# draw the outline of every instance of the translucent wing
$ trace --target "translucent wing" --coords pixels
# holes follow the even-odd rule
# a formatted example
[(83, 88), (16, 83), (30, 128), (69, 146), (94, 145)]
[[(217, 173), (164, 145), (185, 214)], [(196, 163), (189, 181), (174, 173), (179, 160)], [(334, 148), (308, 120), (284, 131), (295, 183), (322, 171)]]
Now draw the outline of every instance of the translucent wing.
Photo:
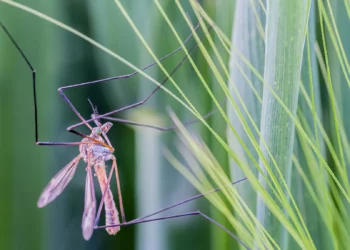
[(85, 194), (84, 211), (82, 221), (82, 233), (85, 240), (89, 240), (92, 235), (94, 229), (94, 225), (96, 210), (96, 202), (94, 189), (93, 180), (92, 170), (91, 170), (90, 166), (88, 166), (87, 171), (86, 181)]
[(70, 162), (61, 170), (55, 175), (46, 187), (40, 196), (37, 205), (40, 208), (45, 206), (49, 203), (53, 201), (65, 188), (71, 180), (73, 177), (77, 166), (81, 157), (79, 155)]

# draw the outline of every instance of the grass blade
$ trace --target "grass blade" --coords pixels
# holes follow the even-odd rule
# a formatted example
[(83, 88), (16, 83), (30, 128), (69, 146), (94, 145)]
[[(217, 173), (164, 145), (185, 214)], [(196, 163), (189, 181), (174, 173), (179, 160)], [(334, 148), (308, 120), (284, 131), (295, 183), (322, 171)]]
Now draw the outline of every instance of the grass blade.
[[(265, 83), (263, 96), (261, 130), (262, 138), (260, 143), (262, 151), (266, 159), (268, 164), (264, 165), (262, 161), (260, 163), (261, 167), (267, 172), (266, 168), (269, 168), (272, 173), (269, 177), (278, 176), (278, 183), (286, 182), (290, 186), (292, 171), (292, 157), (294, 138), (294, 122), (271, 92), (272, 89), (291, 112), (295, 116), (297, 105), (301, 70), (302, 56), (304, 46), (310, 3), (307, 1), (277, 1), (271, 0), (267, 2), (266, 39), (266, 46), (264, 78)], [(286, 248), (288, 244), (288, 235), (285, 229), (276, 218), (268, 210), (263, 200), (258, 198), (257, 211), (257, 216), (266, 229), (282, 248)], [(278, 197), (274, 196), (261, 174), (259, 176), (268, 193), (277, 201)], [(277, 168), (272, 167), (275, 160)], [(273, 157), (270, 157), (269, 150)], [(286, 192), (285, 187), (282, 192)]]
[[(235, 17), (232, 38), (232, 46), (236, 49), (232, 49), (230, 60), (230, 80), (229, 84), (230, 92), (234, 99), (238, 99), (237, 94), (245, 101), (247, 111), (251, 116), (256, 126), (260, 126), (261, 112), (261, 102), (263, 90), (263, 85), (258, 78), (241, 58), (243, 55), (262, 76), (264, 68), (264, 57), (265, 51), (264, 30), (260, 28), (265, 26), (265, 14), (258, 1), (248, 1), (240, 0), (236, 2)], [(236, 114), (231, 105), (227, 105), (227, 113), (231, 123), (235, 128), (247, 147), (252, 152), (254, 160), (258, 160), (258, 155), (245, 132), (244, 125)], [(241, 159), (245, 161), (248, 166), (254, 165), (251, 159), (246, 154), (240, 143), (234, 135), (231, 130), (228, 130), (228, 141), (230, 148), (238, 154)], [(237, 188), (251, 210), (254, 212), (256, 207), (256, 194), (247, 182)], [(232, 159), (230, 160), (231, 174), (232, 178), (242, 178), (244, 174), (239, 166)], [(258, 135), (251, 125), (249, 120), (240, 103), (237, 108), (243, 113), (243, 117), (248, 123), (249, 128), (253, 131), (254, 138), (258, 141)], [(257, 169), (252, 168), (253, 174), (258, 175)]]

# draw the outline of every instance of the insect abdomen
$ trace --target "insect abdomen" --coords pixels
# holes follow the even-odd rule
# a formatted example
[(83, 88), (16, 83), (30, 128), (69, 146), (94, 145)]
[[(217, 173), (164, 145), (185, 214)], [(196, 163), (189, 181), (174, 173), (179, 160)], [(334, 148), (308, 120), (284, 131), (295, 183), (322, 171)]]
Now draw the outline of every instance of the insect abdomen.
[[(101, 161), (101, 164), (96, 164), (94, 168), (99, 182), (102, 194), (103, 194), (107, 187), (107, 191), (104, 200), (105, 208), (106, 226), (120, 224), (119, 218), (119, 214), (116, 207), (113, 197), (113, 195), (111, 191), (109, 186), (107, 186), (108, 179), (107, 178), (104, 162), (102, 163)], [(109, 234), (113, 235), (115, 234), (120, 230), (120, 226), (117, 226), (113, 227), (107, 227), (106, 230)]]

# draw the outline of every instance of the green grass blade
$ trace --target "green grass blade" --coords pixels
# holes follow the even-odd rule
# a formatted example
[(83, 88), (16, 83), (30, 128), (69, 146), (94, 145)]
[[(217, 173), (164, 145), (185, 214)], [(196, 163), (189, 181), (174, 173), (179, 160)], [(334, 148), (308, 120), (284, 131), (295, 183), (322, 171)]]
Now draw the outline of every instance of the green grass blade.
[[(264, 60), (265, 48), (264, 37), (259, 27), (265, 26), (265, 14), (261, 6), (258, 1), (236, 1), (235, 17), (232, 36), (232, 45), (236, 49), (231, 51), (230, 62), (230, 80), (229, 84), (230, 92), (234, 99), (238, 99), (237, 94), (245, 101), (247, 110), (251, 116), (255, 125), (259, 126), (261, 115), (261, 101), (263, 90), (263, 86), (257, 77), (242, 60), (240, 56), (244, 56), (262, 76), (264, 68)], [(231, 123), (235, 128), (248, 148), (253, 154), (254, 159), (258, 161), (258, 155), (246, 134), (244, 128), (244, 124), (241, 123), (240, 119), (236, 114), (231, 105), (227, 105), (227, 113)], [(231, 130), (228, 130), (228, 142), (231, 149), (237, 153), (242, 160), (246, 161), (246, 165), (250, 166), (254, 165), (252, 161), (247, 155), (239, 142)], [(251, 210), (254, 212), (256, 207), (256, 195), (251, 186), (247, 183), (237, 187), (240, 193)], [(235, 161), (230, 161), (232, 178), (240, 178), (245, 175)], [(249, 121), (248, 125), (253, 132), (255, 140), (258, 140), (258, 135), (254, 130)], [(244, 120), (250, 121), (240, 105), (238, 105), (243, 114)], [(258, 172), (256, 168), (252, 168), (253, 173), (257, 176)], [(233, 85), (237, 88), (238, 93), (233, 90)]]
[[(327, 91), (330, 98), (329, 106), (331, 119), (329, 123), (328, 133), (330, 134), (330, 140), (333, 142), (337, 158), (341, 160), (341, 164), (334, 164), (334, 174), (343, 182), (345, 187), (349, 190), (349, 161), (349, 156), (348, 152), (349, 144), (348, 138), (349, 130), (349, 126), (348, 109), (350, 105), (348, 97), (349, 93), (349, 45), (350, 36), (348, 32), (349, 20), (344, 4), (346, 5), (346, 1), (325, 1), (324, 5), (320, 4), (321, 23), (322, 41), (324, 57), (324, 61), (320, 59), (327, 88)], [(349, 203), (340, 193), (338, 189), (331, 183), (331, 188), (334, 199), (335, 207), (333, 213), (339, 216), (334, 219), (334, 229), (337, 233), (334, 236), (334, 240), (340, 249), (347, 247), (350, 241), (348, 230), (345, 229), (350, 227), (350, 214)], [(336, 219), (341, 220), (341, 223), (337, 223)], [(337, 163), (333, 156), (332, 160)]]
[[(299, 113), (303, 118), (301, 123), (304, 128), (309, 127), (308, 134), (313, 139), (314, 143), (325, 158), (325, 144), (322, 137), (322, 134), (317, 124), (318, 119), (322, 119), (322, 114), (320, 84), (318, 74), (316, 56), (314, 48), (316, 43), (316, 29), (315, 4), (313, 1), (311, 4), (307, 38), (306, 39), (301, 76), (301, 90), (298, 103)], [(322, 207), (318, 207), (306, 189), (305, 184), (300, 177), (299, 173), (294, 172), (292, 177), (291, 186), (293, 186), (292, 193), (297, 201), (304, 219), (317, 249), (330, 249), (332, 242), (318, 209), (322, 209)], [(317, 187), (319, 198), (325, 200), (330, 200), (327, 184), (327, 172), (312, 154), (311, 150), (299, 136), (299, 138), (302, 142), (295, 140), (295, 154), (300, 162), (299, 164), (304, 167), (305, 174), (308, 179), (313, 181)], [(296, 246), (292, 243), (288, 246), (292, 249)], [(323, 238), (318, 236), (323, 234)]]
[[(310, 5), (309, 1), (268, 1), (267, 6), (266, 50), (264, 80), (279, 97), (294, 116), (296, 112), (298, 95), (301, 64)], [(293, 173), (291, 161), (294, 138), (294, 123), (267, 87), (264, 87), (261, 128), (262, 138), (267, 144), (268, 148), (274, 157), (280, 172), (282, 172), (285, 180), (289, 184)], [(258, 199), (257, 216), (267, 230), (282, 248), (287, 247), (289, 239), (288, 235), (280, 223), (267, 209), (262, 199)], [(272, 166), (272, 162), (264, 145), (261, 145), (263, 153), (268, 160), (268, 164)], [(276, 169), (272, 168), (272, 171), (278, 176)], [(268, 193), (274, 196), (269, 189), (266, 186)], [(305, 241), (306, 245), (313, 243)]]
[[(211, 12), (213, 5), (211, 1), (207, 1), (206, 4), (203, 4), (203, 8), (209, 10), (207, 13), (215, 18), (215, 23), (227, 34), (231, 34), (233, 23), (229, 20), (233, 20), (235, 5), (235, 1), (228, 2), (224, 0), (215, 1), (215, 9)], [(237, 243), (225, 232), (220, 228), (215, 225), (212, 225), (211, 230), (211, 237), (212, 241), (211, 245), (211, 249), (233, 249), (238, 248)], [(229, 168), (230, 168), (226, 152), (212, 136), (209, 131), (207, 133), (210, 137), (209, 144), (210, 150), (220, 163), (226, 173), (229, 173)], [(226, 123), (222, 119), (218, 119), (215, 114), (214, 117), (210, 119), (210, 126), (216, 131), (220, 131), (220, 136), (224, 138), (226, 131)], [(215, 208), (211, 207), (210, 216), (224, 226), (229, 227), (229, 221)], [(209, 77), (213, 79), (211, 83), (211, 87), (215, 96), (216, 96), (218, 100), (224, 100), (224, 92), (223, 94), (219, 85), (215, 83), (215, 75), (211, 73)], [(220, 54), (223, 55), (223, 61), (227, 64), (229, 56), (224, 50), (218, 37), (214, 37), (214, 42), (216, 46), (220, 50)], [(215, 104), (210, 104), (212, 105), (211, 109), (215, 109)], [(209, 104), (213, 102), (208, 99)], [(204, 140), (206, 139), (206, 135), (204, 135)], [(240, 189), (240, 186), (236, 187)]]

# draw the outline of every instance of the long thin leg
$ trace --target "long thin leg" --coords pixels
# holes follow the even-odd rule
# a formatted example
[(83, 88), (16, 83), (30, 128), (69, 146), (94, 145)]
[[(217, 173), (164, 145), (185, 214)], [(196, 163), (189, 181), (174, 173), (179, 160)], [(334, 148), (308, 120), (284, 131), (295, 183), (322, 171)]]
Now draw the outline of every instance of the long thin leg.
[[(152, 93), (143, 100), (139, 102), (117, 110), (93, 118), (87, 121), (84, 119), (64, 93), (62, 90), (72, 88), (114, 80), (123, 79), (129, 78), (139, 73), (134, 71), (133, 73), (125, 75), (107, 78), (73, 85), (67, 86), (62, 87), (58, 89), (59, 92), (64, 101), (68, 104), (73, 111), (82, 121), (82, 122), (72, 126), (68, 128), (69, 131), (80, 136), (84, 138), (88, 138), (89, 137), (73, 129), (74, 128), (83, 124), (84, 124), (91, 130), (93, 129), (88, 122), (101, 118), (105, 116), (120, 112), (143, 104), (149, 100), (160, 88), (160, 86), (157, 86)], [(54, 146), (63, 145), (65, 146), (70, 145), (79, 145), (81, 142), (40, 142), (38, 139), (38, 110), (37, 105), (36, 82), (36, 71), (22, 50), (13, 38), (12, 36), (3, 24), (0, 21), (0, 25), (11, 41), (17, 49), (26, 63), (30, 69), (32, 73), (33, 92), (34, 100), (35, 133), (35, 141), (37, 145), (56, 145)], [(159, 60), (160, 61), (164, 60), (182, 49), (180, 46), (179, 48), (170, 53)], [(173, 71), (171, 75), (175, 73), (178, 69), (183, 64), (186, 59), (186, 56)], [(192, 32), (186, 39), (183, 44), (186, 44), (190, 40), (193, 35)], [(142, 69), (144, 71), (158, 63), (155, 62), (147, 66)], [(164, 131), (174, 129), (175, 127), (163, 129), (159, 127), (154, 129), (156, 129)], [(190, 54), (197, 46), (198, 45), (194, 45), (190, 50)], [(110, 150), (112, 147), (107, 139), (107, 141)], [(165, 79), (162, 84), (163, 86), (167, 81), (168, 79)], [(197, 31), (199, 24), (195, 28)], [(134, 123), (130, 123), (130, 124), (138, 125)], [(153, 128), (151, 126), (146, 126), (147, 127)], [(196, 123), (194, 121), (189, 123)], [(142, 124), (137, 124), (140, 126)]]
[(218, 188), (207, 192), (202, 194), (197, 195), (179, 202), (162, 209), (155, 212), (151, 214), (135, 219), (129, 222), (134, 222), (146, 219), (147, 218), (148, 218), (163, 212), (179, 206), (192, 201), (208, 195), (214, 193), (221, 191), (222, 189), (230, 187), (231, 185), (235, 185), (243, 181), (247, 180), (247, 178), (244, 178), (237, 181), (233, 182), (229, 185), (226, 186), (222, 188)]
[[(197, 195), (181, 201), (172, 205), (169, 206), (150, 214), (133, 220), (128, 222), (129, 223), (135, 222), (147, 219), (148, 218), (158, 214), (166, 211), (184, 204), (200, 198), (208, 195), (214, 193), (221, 191), (222, 189), (230, 187), (231, 185), (235, 185), (248, 179), (246, 178), (244, 178), (237, 181), (231, 183), (231, 184), (224, 187), (215, 189), (202, 194)], [(99, 212), (98, 211), (97, 217), (99, 218), (102, 207), (101, 203), (100, 205)], [(112, 169), (108, 179), (108, 183), (110, 183), (111, 178), (113, 169)], [(97, 226), (97, 222), (95, 225)]]
[(123, 205), (122, 196), (120, 185), (119, 173), (117, 164), (115, 156), (112, 160), (113, 160), (113, 166), (112, 166), (115, 170), (115, 174), (117, 187), (119, 203), (120, 207), (122, 222), (122, 223), (126, 223), (126, 221), (124, 209)]
[[(140, 72), (136, 71), (134, 72), (129, 74), (112, 77), (100, 79), (98, 80), (81, 83), (78, 84), (70, 85), (59, 88), (59, 92), (61, 89), (62, 93), (64, 89), (74, 88), (99, 83), (106, 82), (114, 80), (122, 79), (126, 79), (138, 74)], [(183, 50), (182, 49), (182, 47), (180, 47), (168, 54), (158, 60), (160, 62), (166, 59), (179, 51)], [(153, 62), (153, 63), (141, 69), (141, 71), (145, 71), (153, 66), (157, 64), (157, 62)], [(192, 32), (185, 40), (183, 43), (183, 44), (187, 44), (187, 43), (193, 35)], [(195, 30), (197, 30), (199, 26), (199, 23), (195, 28)], [(63, 96), (67, 96), (64, 94), (63, 92)]]
[[(72, 103), (62, 90), (73, 88), (80, 87), (93, 84), (101, 83), (111, 81), (113, 80), (126, 79), (138, 74), (139, 72), (135, 71), (135, 72), (129, 74), (112, 77), (81, 83), (67, 86), (61, 87), (57, 90), (63, 99), (76, 114), (80, 117), (80, 115)], [(162, 61), (166, 59), (184, 48), (180, 47), (163, 57), (158, 60), (158, 61)], [(93, 121), (94, 119), (90, 119), (89, 121), (84, 121), (81, 123), (72, 126), (66, 129), (69, 131), (75, 127), (79, 126), (85, 123)], [(157, 62), (153, 62), (153, 63), (147, 66), (140, 70), (144, 71), (153, 66), (157, 64)], [(188, 41), (192, 38), (193, 34), (191, 33), (185, 40), (182, 44), (187, 44)], [(196, 30), (200, 27), (199, 23), (195, 28), (195, 30)], [(155, 93), (159, 88), (159, 87), (154, 90)], [(96, 117), (95, 119), (99, 119), (101, 117)], [(113, 112), (117, 114), (117, 111)], [(105, 116), (107, 114), (105, 114), (101, 116)], [(154, 94), (153, 92), (150, 97)], [(193, 46), (196, 47), (197, 45)]]
[[(236, 236), (235, 236), (229, 231), (220, 224), (198, 211), (197, 212), (193, 212), (182, 214), (175, 215), (164, 217), (152, 219), (147, 219), (163, 212), (179, 206), (197, 199), (208, 195), (214, 193), (218, 192), (233, 185), (237, 184), (246, 180), (248, 178), (244, 178), (237, 181), (233, 182), (229, 185), (209, 191), (205, 193), (197, 195), (179, 202), (162, 209), (150, 214), (130, 221), (125, 223), (124, 222), (118, 225), (112, 225), (115, 226), (124, 226), (142, 223), (160, 220), (164, 220), (174, 218), (195, 215), (200, 215), (211, 221), (213, 223), (217, 225), (222, 228), (232, 236), (239, 240)], [(95, 229), (106, 228), (106, 226), (98, 226), (98, 222), (101, 212), (102, 208), (102, 204), (100, 202), (100, 204), (96, 218), (95, 223)], [(112, 167), (108, 180), (109, 184), (113, 173), (113, 168)], [(103, 201), (105, 193), (104, 195), (103, 193), (102, 200)]]
[[(164, 127), (153, 125), (136, 122), (129, 120), (118, 118), (112, 117), (106, 116), (108, 117), (102, 117), (101, 120), (106, 120), (124, 124), (127, 124), (137, 126), (154, 129), (156, 130), (163, 131), (168, 131), (177, 129), (178, 128), (174, 125), (173, 125), (169, 127)], [(218, 110), (219, 109), (215, 109), (211, 111), (202, 116), (203, 119), (206, 119), (210, 117), (215, 114)], [(183, 122), (184, 125), (189, 126), (187, 125), (192, 125), (200, 122), (200, 120), (198, 119), (194, 119), (187, 121)], [(91, 118), (95, 119), (96, 116), (95, 115)], [(226, 102), (221, 102), (221, 104), (222, 104)], [(98, 120), (94, 120), (95, 122)]]
[[(108, 117), (103, 117), (100, 119), (105, 120), (113, 121), (119, 123), (132, 125), (149, 128), (158, 130), (163, 131), (168, 131), (177, 129), (178, 128), (174, 125), (173, 125), (169, 127), (163, 127), (152, 125), (140, 123), (124, 119), (117, 118), (106, 116)], [(194, 120), (191, 120), (183, 122), (184, 125), (191, 125), (199, 122), (201, 120), (196, 119), (192, 119)], [(208, 118), (217, 112), (217, 110), (214, 110), (204, 115), (203, 118), (206, 119)]]
[[(133, 104), (129, 105), (126, 106), (104, 114), (96, 116), (93, 118), (86, 121), (86, 122), (90, 122), (95, 120), (97, 119), (101, 119), (105, 117), (109, 117), (110, 115), (118, 113), (145, 104), (159, 89), (166, 84), (169, 79), (168, 77), (162, 82), (147, 96), (142, 100)], [(119, 79), (123, 79), (128, 78), (138, 73), (139, 72), (135, 72), (133, 73), (128, 75), (124, 75), (100, 80), (79, 84), (68, 86), (61, 88), (70, 88), (77, 87), (100, 82)], [(171, 72), (168, 76), (172, 76), (181, 66), (187, 59), (188, 59), (187, 54)], [(81, 122), (70, 126), (66, 129), (69, 131), (75, 128), (84, 124), (85, 123)], [(182, 47), (181, 47), (164, 57), (159, 60), (160, 61), (161, 61), (171, 55), (182, 49)], [(194, 44), (188, 51), (189, 55), (190, 54), (199, 46), (196, 44)], [(194, 35), (191, 33), (184, 42), (183, 44), (187, 44), (188, 40)], [(156, 64), (157, 63), (154, 63), (142, 69), (143, 71), (148, 68)], [(197, 24), (196, 28), (195, 26), (195, 32), (200, 26), (200, 24)], [(67, 97), (65, 95), (65, 101), (69, 101)], [(212, 30), (211, 26), (208, 30)], [(67, 104), (71, 105), (73, 104), (69, 103)], [(64, 95), (63, 91), (62, 94)], [(147, 126), (150, 127), (152, 126)]]
[[(60, 145), (64, 146), (73, 145), (79, 145), (82, 143), (80, 142), (43, 142), (39, 141), (38, 122), (38, 113), (37, 102), (36, 81), (36, 71), (25, 54), (16, 42), (10, 33), (4, 25), (0, 22), (0, 26), (21, 55), (24, 60), (31, 71), (32, 73), (32, 84), (33, 88), (34, 106), (35, 131), (35, 141), (37, 145), (56, 145), (56, 146)], [(92, 128), (79, 113), (75, 110), (76, 114), (89, 129), (93, 129)], [(85, 135), (74, 130), (71, 130), (71, 132), (76, 134), (84, 138), (88, 138), (89, 137)]]
[[(163, 86), (168, 82), (169, 78), (170, 77), (166, 77), (153, 91), (142, 100), (137, 102), (118, 109), (106, 113), (101, 115), (99, 115), (94, 118), (85, 121), (87, 122), (91, 122), (97, 119), (101, 119), (108, 116), (124, 111), (140, 106), (144, 104)], [(186, 54), (182, 59), (177, 65), (170, 73), (169, 76), (170, 76), (174, 75), (177, 71), (184, 63), (188, 58)], [(81, 122), (70, 126), (66, 129), (69, 131), (75, 128), (84, 124), (85, 123)], [(196, 49), (198, 45), (196, 44), (193, 46), (188, 50), (189, 54), (190, 54)]]
[(222, 225), (208, 216), (204, 214), (199, 211), (199, 214), (206, 219), (212, 223), (216, 225), (222, 229), (230, 235), (235, 239), (244, 247), (248, 250), (251, 249), (247, 246), (234, 234)]
[(232, 237), (238, 241), (241, 245), (247, 249), (251, 249), (241, 241), (238, 236), (237, 236), (221, 224), (203, 213), (199, 211), (195, 211), (193, 212), (184, 213), (170, 216), (169, 216), (158, 218), (145, 220), (128, 222), (123, 224), (114, 225), (106, 226), (99, 226), (94, 228), (97, 229), (102, 229), (107, 227), (122, 226), (126, 226), (144, 223), (152, 222), (156, 221), (165, 220), (183, 217), (194, 216), (199, 215), (222, 229), (226, 232)]

